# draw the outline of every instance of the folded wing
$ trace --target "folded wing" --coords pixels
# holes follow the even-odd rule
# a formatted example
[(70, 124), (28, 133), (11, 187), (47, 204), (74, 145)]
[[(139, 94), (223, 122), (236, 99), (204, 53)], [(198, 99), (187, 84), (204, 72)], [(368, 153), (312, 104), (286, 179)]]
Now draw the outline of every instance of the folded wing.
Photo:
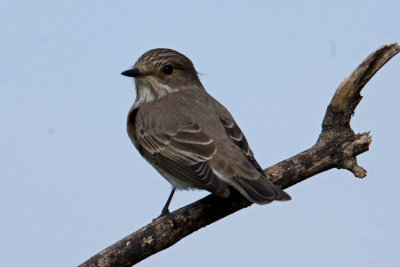
[(138, 141), (143, 148), (143, 153), (145, 158), (168, 180), (174, 185), (183, 188), (192, 187), (207, 190), (218, 196), (225, 197), (229, 196), (229, 190), (226, 184), (218, 178), (209, 166), (209, 162), (215, 155), (217, 151), (214, 144), (213, 140), (208, 136), (195, 124), (189, 125), (170, 133), (156, 133), (146, 129), (137, 132)]
[(236, 189), (243, 194), (246, 198), (255, 203), (264, 204), (271, 202), (273, 200), (289, 200), (290, 196), (277, 186), (267, 179), (264, 172), (255, 159), (244, 135), (233, 119), (225, 118), (220, 118), (221, 122), (224, 127), (228, 137), (227, 140), (222, 140), (218, 147), (222, 147), (213, 159), (212, 164), (214, 171), (220, 175), (222, 179), (226, 180)]

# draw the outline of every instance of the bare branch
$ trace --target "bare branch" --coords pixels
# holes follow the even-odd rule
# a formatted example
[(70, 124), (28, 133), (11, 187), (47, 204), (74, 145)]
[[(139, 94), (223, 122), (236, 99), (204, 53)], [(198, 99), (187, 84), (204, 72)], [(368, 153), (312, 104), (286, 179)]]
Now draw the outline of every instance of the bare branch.
[[(357, 165), (356, 156), (368, 150), (371, 139), (369, 133), (355, 134), (350, 126), (350, 120), (356, 107), (362, 99), (360, 92), (365, 85), (382, 66), (400, 51), (400, 46), (395, 43), (388, 45), (384, 45), (370, 55), (354, 70), (352, 74), (341, 83), (328, 107), (322, 125), (322, 131), (315, 145), (309, 149), (266, 169), (265, 173), (271, 180), (282, 188), (286, 188), (317, 174), (333, 168), (341, 168), (349, 170), (357, 177), (362, 178), (366, 176), (366, 170)], [(163, 217), (155, 220), (151, 223), (121, 240), (97, 254), (81, 265), (81, 267), (98, 266), (104, 267), (119, 266), (131, 266), (154, 254), (171, 246), (186, 236), (210, 224), (252, 204), (237, 192), (232, 190), (231, 196), (225, 199), (211, 195), (184, 207), (172, 213), (175, 223), (174, 225), (169, 218)]]

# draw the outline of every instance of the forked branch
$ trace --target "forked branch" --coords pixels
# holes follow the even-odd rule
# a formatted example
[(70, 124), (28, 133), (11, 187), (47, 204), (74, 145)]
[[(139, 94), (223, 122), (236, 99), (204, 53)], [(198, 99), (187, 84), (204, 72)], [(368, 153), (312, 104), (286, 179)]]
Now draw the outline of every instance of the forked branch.
[[(358, 166), (356, 156), (364, 152), (368, 151), (371, 140), (369, 133), (355, 134), (350, 125), (350, 120), (357, 106), (363, 97), (359, 94), (365, 85), (382, 66), (400, 51), (400, 46), (394, 43), (382, 46), (368, 56), (339, 86), (327, 109), (322, 125), (322, 131), (315, 145), (309, 149), (264, 170), (266, 175), (276, 184), (282, 188), (286, 188), (317, 174), (333, 168), (342, 168), (351, 171), (356, 177), (363, 178), (368, 173), (362, 167)], [(237, 192), (232, 190), (231, 195), (225, 199), (210, 195), (172, 213), (175, 224), (168, 218), (164, 217), (155, 220), (151, 223), (126, 237), (97, 254), (81, 265), (81, 267), (92, 267), (131, 266), (154, 254), (171, 246), (193, 232), (252, 204)]]

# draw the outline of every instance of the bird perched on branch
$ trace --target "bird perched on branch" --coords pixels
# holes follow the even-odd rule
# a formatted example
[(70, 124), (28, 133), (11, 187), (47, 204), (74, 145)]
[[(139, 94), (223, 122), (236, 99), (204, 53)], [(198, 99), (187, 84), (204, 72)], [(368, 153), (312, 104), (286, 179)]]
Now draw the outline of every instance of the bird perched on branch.
[(128, 114), (127, 127), (128, 134), (140, 154), (166, 179), (172, 184), (172, 190), (167, 202), (163, 208), (161, 216), (169, 214), (169, 204), (176, 189), (187, 189), (191, 188), (207, 190), (220, 197), (228, 197), (231, 186), (237, 190), (252, 203), (265, 204), (275, 200), (289, 200), (290, 196), (269, 180), (255, 159), (244, 135), (227, 109), (211, 96), (207, 92), (200, 81), (197, 73), (191, 60), (179, 52), (169, 49), (160, 49), (149, 50), (139, 58), (132, 69), (122, 72), (122, 75), (135, 78), (136, 92), (136, 99)]

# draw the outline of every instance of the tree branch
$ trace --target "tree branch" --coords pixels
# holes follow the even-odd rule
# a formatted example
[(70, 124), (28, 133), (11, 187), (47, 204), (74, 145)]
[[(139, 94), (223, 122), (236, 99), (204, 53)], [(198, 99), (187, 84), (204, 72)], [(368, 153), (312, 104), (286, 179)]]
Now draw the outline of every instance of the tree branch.
[[(350, 120), (358, 104), (362, 98), (360, 92), (365, 85), (382, 66), (400, 51), (400, 46), (396, 43), (382, 46), (368, 56), (339, 86), (327, 109), (322, 125), (322, 131), (315, 145), (308, 149), (265, 170), (266, 175), (276, 184), (282, 188), (286, 188), (317, 174), (333, 168), (342, 168), (351, 171), (356, 177), (363, 178), (368, 173), (362, 167), (358, 166), (356, 156), (364, 152), (368, 151), (371, 140), (369, 133), (355, 134), (350, 125)], [(210, 195), (172, 213), (175, 224), (167, 217), (158, 218), (151, 223), (107, 248), (83, 263), (81, 267), (92, 267), (131, 266), (154, 254), (171, 246), (193, 232), (252, 204), (236, 191), (232, 190), (231, 195), (225, 199)]]

